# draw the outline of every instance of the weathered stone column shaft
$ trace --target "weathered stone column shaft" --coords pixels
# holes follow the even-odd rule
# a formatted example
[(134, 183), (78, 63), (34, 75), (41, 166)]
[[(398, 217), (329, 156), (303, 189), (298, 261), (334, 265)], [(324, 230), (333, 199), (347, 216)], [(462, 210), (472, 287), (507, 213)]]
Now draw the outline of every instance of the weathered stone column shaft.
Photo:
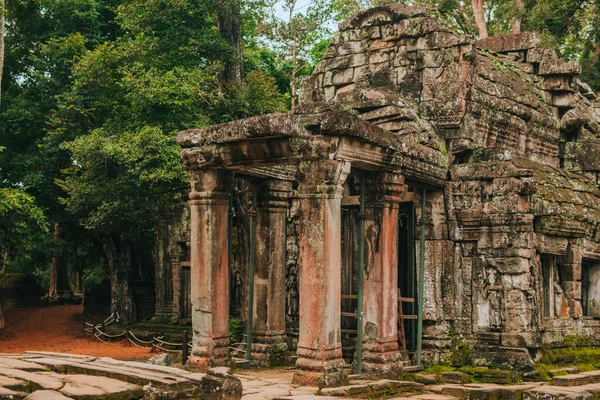
[(191, 286), (193, 341), (189, 362), (201, 369), (206, 369), (210, 366), (225, 364), (229, 357), (228, 264), (228, 200), (231, 175), (228, 171), (218, 170), (197, 171), (191, 170), (192, 190), (190, 194), (191, 224)]
[(350, 170), (350, 163), (332, 160), (307, 163), (301, 166), (298, 192), (300, 220), (299, 233), (299, 261), (300, 319), (297, 368), (293, 383), (322, 386), (333, 386), (341, 383), (346, 379), (343, 370), (344, 362), (342, 358), (340, 312), (341, 294), (341, 202), (342, 186)]
[(256, 273), (255, 277), (252, 358), (255, 364), (262, 365), (283, 365), (289, 363), (289, 354), (286, 335), (285, 304), (285, 263), (286, 245), (285, 241), (286, 213), (289, 207), (289, 199), (292, 189), (291, 182), (278, 180), (265, 180), (259, 184), (257, 207), (257, 227), (258, 231), (256, 247)]
[(367, 205), (365, 214), (365, 256), (363, 342), (363, 368), (366, 373), (393, 378), (401, 374), (402, 362), (398, 347), (398, 223), (400, 193), (405, 191), (404, 178), (399, 174), (381, 173), (372, 177), (368, 183), (369, 190), (366, 201)]

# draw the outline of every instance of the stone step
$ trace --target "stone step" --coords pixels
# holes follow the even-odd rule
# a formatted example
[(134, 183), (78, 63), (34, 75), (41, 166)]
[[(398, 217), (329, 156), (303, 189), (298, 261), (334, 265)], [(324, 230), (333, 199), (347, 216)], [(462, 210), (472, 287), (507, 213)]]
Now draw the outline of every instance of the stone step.
[(362, 381), (358, 381), (354, 384), (335, 388), (327, 388), (321, 390), (321, 394), (325, 396), (348, 397), (358, 397), (365, 396), (376, 397), (384, 394), (388, 396), (422, 392), (424, 385), (416, 382), (408, 381), (399, 381), (384, 379), (376, 381), (370, 381), (366, 382)]
[(551, 383), (555, 386), (569, 386), (567, 387), (585, 385), (591, 383), (591, 378), (589, 375), (581, 374), (572, 374), (570, 375), (554, 376)]
[(59, 392), (47, 390), (41, 390), (30, 394), (25, 397), (24, 400), (75, 400), (70, 397), (65, 396)]
[(557, 376), (561, 376), (567, 374), (576, 374), (580, 373), (580, 369), (576, 366), (571, 366), (573, 367), (566, 367), (548, 371), (549, 373), (552, 377)]

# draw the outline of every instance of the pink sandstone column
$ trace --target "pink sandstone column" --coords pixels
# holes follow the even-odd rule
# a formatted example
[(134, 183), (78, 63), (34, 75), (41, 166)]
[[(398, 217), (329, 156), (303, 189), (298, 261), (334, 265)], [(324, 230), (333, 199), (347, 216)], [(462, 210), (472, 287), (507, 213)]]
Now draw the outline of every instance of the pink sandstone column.
[(229, 358), (228, 262), (228, 200), (231, 177), (231, 173), (224, 170), (190, 170), (192, 185), (190, 195), (191, 223), (191, 259), (190, 263), (191, 273), (192, 326), (193, 330), (192, 348), (189, 363), (202, 371), (211, 367), (225, 364)]
[(255, 276), (252, 357), (254, 363), (263, 366), (286, 365), (289, 361), (289, 354), (286, 335), (285, 304), (286, 289), (285, 284), (285, 265), (286, 245), (285, 240), (286, 212), (289, 207), (289, 197), (292, 190), (292, 182), (280, 180), (264, 180), (259, 185), (257, 207), (258, 214), (257, 219), (256, 268)]
[(298, 358), (296, 363), (297, 371), (294, 376), (294, 384), (314, 385), (321, 387), (339, 385), (346, 380), (343, 366), (340, 325), (341, 279), (341, 204), (342, 186), (350, 170), (350, 163), (340, 161), (328, 160), (329, 161), (305, 162), (300, 164), (298, 194), (300, 219), (299, 234), (299, 290), (300, 294)]
[(367, 180), (367, 189), (365, 217), (365, 258), (363, 340), (363, 372), (380, 377), (397, 378), (402, 372), (402, 364), (397, 335), (398, 297), (398, 214), (400, 193), (405, 190), (404, 179), (400, 174), (380, 173)]

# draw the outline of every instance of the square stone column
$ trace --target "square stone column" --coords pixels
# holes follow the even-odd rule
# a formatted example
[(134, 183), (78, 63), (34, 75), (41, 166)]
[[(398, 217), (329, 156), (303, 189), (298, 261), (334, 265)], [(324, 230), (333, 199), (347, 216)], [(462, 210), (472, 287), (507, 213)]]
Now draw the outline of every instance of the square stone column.
[(398, 341), (398, 218), (400, 195), (406, 188), (403, 175), (389, 173), (370, 174), (366, 181), (365, 212), (365, 257), (363, 335), (363, 372), (379, 377), (397, 378), (401, 375), (403, 364)]
[(342, 356), (340, 312), (341, 307), (341, 204), (342, 186), (350, 170), (350, 163), (341, 161), (329, 160), (323, 161), (304, 162), (300, 164), (298, 196), (300, 221), (299, 230), (299, 290), (300, 294), (298, 358), (296, 363), (297, 371), (294, 376), (293, 384), (313, 385), (321, 387), (339, 385), (346, 381)]
[(190, 200), (191, 220), (191, 258), (190, 262), (191, 274), (192, 325), (193, 329), (192, 349), (188, 362), (201, 370), (205, 370), (212, 366), (225, 365), (229, 359), (229, 321), (228, 298), (228, 202), (231, 180), (231, 172), (223, 170), (190, 170), (191, 184)]
[(256, 269), (254, 283), (254, 305), (252, 353), (253, 363), (260, 366), (288, 365), (289, 361), (289, 353), (286, 334), (285, 305), (286, 288), (285, 284), (286, 266), (286, 212), (289, 207), (289, 199), (292, 188), (291, 181), (275, 180), (263, 180), (259, 185), (257, 204), (257, 232), (256, 255)]

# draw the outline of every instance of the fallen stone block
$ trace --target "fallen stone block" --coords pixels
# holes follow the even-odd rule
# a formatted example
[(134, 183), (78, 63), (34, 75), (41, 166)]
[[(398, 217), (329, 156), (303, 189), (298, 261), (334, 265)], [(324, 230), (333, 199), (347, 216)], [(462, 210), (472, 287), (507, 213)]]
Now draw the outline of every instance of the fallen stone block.
[(81, 375), (65, 375), (63, 378), (65, 383), (64, 387), (59, 391), (63, 394), (78, 400), (93, 399), (97, 398), (108, 399), (116, 399), (120, 400), (139, 399), (144, 395), (142, 387), (117, 380), (104, 377)]
[(232, 374), (229, 368), (223, 367), (209, 369), (208, 371), (201, 381), (199, 390), (200, 398), (208, 400), (237, 400), (241, 399), (243, 389), (241, 381)]
[(36, 371), (46, 371), (49, 369), (44, 366), (33, 362), (16, 359), (0, 357), (0, 367), (9, 368), (13, 368), (31, 372)]
[(14, 378), (30, 382), (33, 390), (43, 389), (52, 390), (59, 390), (63, 385), (60, 375), (56, 374), (53, 376), (45, 374), (36, 374), (36, 373), (9, 368), (4, 368), (0, 367), (0, 375), (7, 377)]
[(448, 371), (450, 372), (445, 372), (442, 374), (441, 381), (443, 383), (451, 383), (462, 384), (471, 382), (471, 376), (468, 374), (462, 372), (456, 371)]
[(578, 386), (585, 385), (591, 383), (591, 379), (590, 376), (582, 374), (574, 374), (570, 375), (557, 376), (553, 377), (552, 384), (556, 386)]
[(575, 388), (571, 388), (551, 386), (541, 386), (524, 392), (522, 399), (525, 400), (591, 400), (595, 397), (590, 393), (584, 390), (576, 390)]
[(32, 393), (23, 399), (26, 400), (75, 400), (70, 397), (68, 397), (60, 393), (55, 391), (45, 390), (41, 390)]
[(13, 390), (18, 391), (30, 392), (31, 391), (29, 383), (25, 381), (4, 376), (0, 376), (0, 388), (4, 388)]
[(439, 379), (436, 375), (432, 374), (416, 373), (412, 375), (415, 379), (415, 381), (421, 383), (425, 385), (430, 385), (439, 383)]
[(596, 371), (591, 371), (580, 373), (582, 375), (588, 376), (590, 379), (591, 383), (599, 383), (600, 381), (600, 370), (594, 370)]
[(364, 383), (360, 383), (334, 388), (330, 388), (322, 389), (321, 393), (326, 396), (344, 396), (353, 397), (357, 396), (361, 397), (366, 395), (371, 396), (376, 396), (384, 394), (389, 395), (396, 395), (420, 392), (423, 390), (423, 385), (417, 382), (401, 381), (383, 379), (376, 381), (371, 381)]
[(552, 377), (556, 376), (560, 376), (570, 374), (577, 374), (581, 372), (577, 366), (572, 366), (574, 367), (566, 367), (558, 369), (548, 371), (549, 373)]
[(7, 400), (22, 399), (25, 395), (22, 393), (9, 389), (0, 387), (0, 400)]

